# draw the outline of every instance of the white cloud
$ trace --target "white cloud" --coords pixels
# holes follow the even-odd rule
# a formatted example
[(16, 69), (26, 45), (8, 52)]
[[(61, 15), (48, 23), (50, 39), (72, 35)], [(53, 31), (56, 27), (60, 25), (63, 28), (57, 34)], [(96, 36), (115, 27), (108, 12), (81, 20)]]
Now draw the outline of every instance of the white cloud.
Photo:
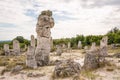
[[(16, 26), (14, 27), (0, 27), (0, 40), (5, 40), (12, 39), (17, 36), (20, 35), (24, 36), (25, 38), (29, 39), (30, 35), (32, 34), (36, 35), (35, 29), (37, 20), (37, 16), (39, 15), (42, 10), (46, 10), (49, 9), (53, 11), (53, 15), (55, 19), (56, 22), (54, 27), (52, 30), (52, 34), (53, 38), (70, 37), (74, 36), (77, 34), (82, 34), (86, 35), (95, 34), (104, 34), (109, 30), (114, 27), (119, 26), (120, 20), (120, 11), (116, 11), (120, 9), (118, 6), (108, 5), (101, 7), (91, 7), (91, 5), (96, 4), (97, 0), (56, 0), (15, 0), (0, 0), (0, 23), (8, 23), (13, 24)], [(29, 10), (33, 12), (29, 14), (30, 15), (26, 14)], [(107, 0), (105, 2), (106, 4)], [(88, 7), (85, 7), (86, 6)]]

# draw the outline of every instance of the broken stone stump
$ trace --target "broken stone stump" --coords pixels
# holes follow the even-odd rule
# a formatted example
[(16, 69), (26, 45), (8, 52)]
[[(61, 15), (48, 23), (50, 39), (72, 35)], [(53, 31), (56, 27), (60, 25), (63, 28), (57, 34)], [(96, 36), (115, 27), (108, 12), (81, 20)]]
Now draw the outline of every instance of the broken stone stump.
[(13, 69), (12, 67), (11, 74), (19, 74), (19, 73), (23, 68), (23, 66), (19, 65), (15, 66)]
[(96, 49), (96, 44), (97, 43), (93, 42), (90, 49), (91, 51), (95, 51)]
[(72, 75), (80, 74), (81, 69), (81, 65), (79, 63), (75, 62), (74, 61), (69, 59), (70, 60), (64, 60), (60, 62), (57, 63), (55, 67), (53, 75), (55, 78), (59, 77), (63, 77), (61, 78), (65, 77), (74, 76)]
[(93, 53), (90, 51), (91, 52), (88, 51), (85, 56), (83, 69), (88, 70), (93, 70), (98, 68), (99, 66), (99, 57), (97, 55), (93, 55), (97, 53)]
[(9, 45), (8, 44), (4, 44), (4, 52), (6, 56), (10, 55)]
[(18, 40), (13, 40), (13, 50), (15, 55), (20, 55), (20, 45)]
[(26, 66), (31, 68), (35, 68), (33, 69), (37, 68), (37, 64), (35, 58), (35, 48), (33, 46), (29, 46), (28, 49), (26, 56)]
[(36, 26), (37, 38), (37, 46), (35, 52), (35, 57), (37, 64), (37, 66), (42, 66), (50, 64), (49, 63), (49, 55), (51, 47), (51, 33), (50, 29), (54, 26), (54, 19), (52, 17), (52, 11), (46, 10), (47, 11), (42, 11), (38, 18), (38, 21)]
[(57, 52), (57, 56), (61, 56), (61, 55), (63, 51), (62, 50), (62, 46), (60, 45), (55, 46), (57, 47), (56, 54)]

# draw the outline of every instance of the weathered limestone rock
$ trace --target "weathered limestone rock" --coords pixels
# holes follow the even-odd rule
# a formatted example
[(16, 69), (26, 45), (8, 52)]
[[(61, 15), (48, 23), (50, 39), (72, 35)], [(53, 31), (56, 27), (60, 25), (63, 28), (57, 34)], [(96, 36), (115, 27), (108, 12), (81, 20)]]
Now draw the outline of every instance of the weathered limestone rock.
[(108, 37), (106, 35), (105, 38), (104, 36), (100, 42), (100, 55), (103, 56), (107, 56), (108, 55), (107, 52), (107, 47)]
[(89, 49), (87, 45), (86, 47), (85, 45), (84, 50), (88, 50)]
[(62, 52), (67, 52), (67, 46), (64, 44), (62, 44)]
[(6, 56), (10, 55), (9, 45), (8, 44), (4, 44), (4, 51)]
[(94, 51), (98, 48), (96, 48), (96, 43), (94, 41), (91, 46), (91, 49), (89, 50)]
[(34, 35), (31, 35), (31, 46), (35, 47), (35, 40)]
[(68, 49), (72, 48), (71, 47), (71, 43), (69, 41), (68, 43)]
[(108, 38), (106, 35), (105, 38), (104, 36), (100, 42), (100, 51), (99, 56), (102, 56), (100, 58), (100, 62), (105, 62), (105, 56), (108, 56), (107, 52), (108, 54), (107, 50), (107, 46)]
[(13, 50), (15, 55), (20, 55), (20, 45), (18, 40), (13, 40)]
[(83, 69), (84, 68), (86, 70), (91, 70), (95, 69), (99, 67), (99, 57), (95, 55), (92, 55), (95, 53), (87, 52), (85, 56), (84, 63)]
[(52, 12), (48, 10), (46, 11), (42, 11), (38, 18), (38, 21), (36, 26), (37, 38), (37, 46), (35, 52), (35, 58), (37, 62), (37, 65), (40, 66), (48, 65), (49, 63), (49, 55), (51, 47), (51, 33), (50, 29), (54, 26), (54, 19), (52, 17)]
[(37, 64), (35, 58), (35, 47), (31, 46), (29, 46), (28, 49), (26, 56), (27, 57), (26, 62), (26, 66), (30, 67), (31, 68), (37, 68)]
[(85, 55), (84, 64), (83, 68), (87, 70), (91, 70), (95, 69), (99, 67), (99, 55), (98, 54), (100, 53), (99, 49), (96, 48), (96, 44), (94, 43), (92, 43), (92, 45), (90, 49), (91, 50), (87, 50)]
[(82, 45), (80, 40), (78, 43), (78, 49), (82, 49)]
[(12, 67), (11, 74), (19, 74), (19, 73), (23, 68), (23, 66), (19, 65), (15, 66), (13, 69)]
[(54, 70), (54, 76), (55, 78), (60, 77), (67, 77), (72, 76), (78, 74), (79, 76), (81, 69), (81, 65), (79, 63), (75, 62), (72, 60), (64, 60), (62, 61), (57, 63)]
[(56, 52), (58, 56), (62, 56), (61, 55), (63, 51), (62, 50), (62, 46), (61, 45), (57, 45), (56, 48), (57, 48)]
[(67, 52), (71, 52), (71, 43), (69, 41), (67, 47)]
[(84, 69), (90, 70), (95, 69), (101, 66), (102, 65), (100, 64), (105, 65), (105, 56), (107, 56), (107, 42), (108, 38), (107, 37), (103, 37), (101, 41), (100, 42), (100, 48), (98, 49), (96, 48), (95, 43), (92, 43), (91, 49), (87, 51), (86, 55), (85, 56), (84, 65)]

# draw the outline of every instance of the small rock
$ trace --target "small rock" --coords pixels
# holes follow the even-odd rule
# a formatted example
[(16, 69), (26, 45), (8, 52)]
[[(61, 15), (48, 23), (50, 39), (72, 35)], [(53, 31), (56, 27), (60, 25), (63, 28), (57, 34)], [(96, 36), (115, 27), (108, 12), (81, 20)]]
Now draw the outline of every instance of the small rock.
[(11, 71), (12, 74), (16, 74), (20, 72), (23, 68), (23, 66), (19, 65), (18, 65), (14, 67)]
[(120, 58), (120, 53), (117, 53), (113, 55), (114, 57), (119, 58)]
[(114, 69), (110, 67), (105, 70), (109, 71), (113, 71)]
[(45, 74), (35, 73), (29, 73), (28, 72), (27, 77), (40, 77), (45, 76)]
[(69, 59), (70, 60), (64, 60), (60, 62), (57, 63), (55, 67), (53, 75), (55, 78), (58, 77), (67, 77), (77, 74), (79, 74), (81, 70), (81, 65), (79, 63), (75, 62), (74, 61)]

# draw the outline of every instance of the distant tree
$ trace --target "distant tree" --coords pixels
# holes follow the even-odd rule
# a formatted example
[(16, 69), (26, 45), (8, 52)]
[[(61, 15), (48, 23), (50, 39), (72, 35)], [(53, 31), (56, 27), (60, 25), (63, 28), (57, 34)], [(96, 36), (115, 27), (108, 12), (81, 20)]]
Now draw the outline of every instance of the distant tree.
[(24, 37), (22, 36), (18, 36), (12, 40), (17, 40), (21, 43), (24, 43)]

